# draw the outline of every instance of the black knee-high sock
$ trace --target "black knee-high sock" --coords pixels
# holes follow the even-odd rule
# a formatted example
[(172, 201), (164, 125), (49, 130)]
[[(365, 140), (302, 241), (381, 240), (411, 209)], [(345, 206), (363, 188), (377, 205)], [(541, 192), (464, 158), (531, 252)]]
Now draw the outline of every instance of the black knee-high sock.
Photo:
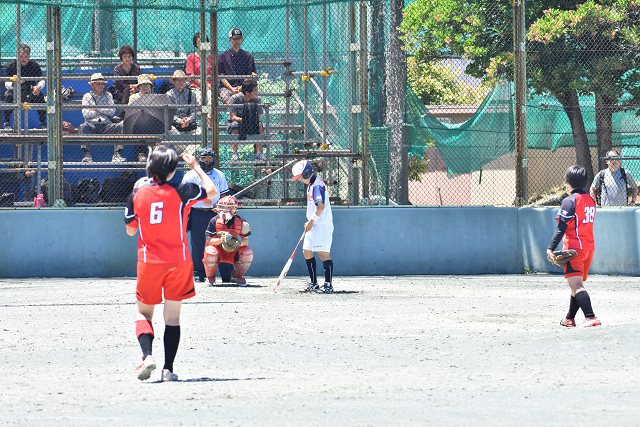
[(305, 259), (309, 274), (311, 282), (312, 283), (316, 283), (317, 281), (317, 272), (315, 255), (313, 258), (309, 259)]
[(324, 261), (323, 262), (324, 271), (325, 275), (325, 282), (331, 284), (333, 271), (333, 263), (331, 259), (330, 260)]
[(152, 344), (154, 337), (153, 335), (149, 334), (141, 334), (138, 338), (143, 355), (143, 359), (146, 359), (147, 356), (152, 354)]
[(570, 305), (568, 313), (566, 317), (568, 319), (574, 319), (576, 314), (580, 307), (579, 306), (575, 296), (571, 296), (570, 303)]
[(590, 298), (586, 290), (578, 292), (575, 296), (577, 303), (582, 310), (586, 318), (594, 318), (595, 316), (592, 307), (591, 303)]
[(164, 369), (168, 369), (169, 371), (173, 372), (173, 364), (178, 349), (180, 338), (180, 326), (171, 326), (167, 325), (165, 328), (164, 338), (165, 360)]

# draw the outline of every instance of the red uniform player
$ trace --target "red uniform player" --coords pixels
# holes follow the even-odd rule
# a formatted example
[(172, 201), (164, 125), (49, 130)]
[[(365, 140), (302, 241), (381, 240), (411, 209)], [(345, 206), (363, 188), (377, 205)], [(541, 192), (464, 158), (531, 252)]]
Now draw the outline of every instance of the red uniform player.
[(574, 249), (578, 254), (564, 266), (565, 275), (571, 290), (570, 307), (567, 316), (559, 323), (564, 327), (576, 327), (575, 315), (580, 308), (586, 317), (582, 327), (599, 326), (601, 323), (595, 315), (592, 308), (590, 298), (583, 284), (587, 279), (588, 273), (595, 249), (593, 233), (593, 227), (596, 211), (596, 206), (594, 200), (584, 189), (588, 183), (586, 170), (579, 166), (572, 166), (566, 171), (565, 178), (567, 190), (572, 194), (563, 200), (555, 220), (559, 223), (547, 251), (549, 259), (556, 259), (552, 253), (562, 239), (563, 245), (563, 250)]
[[(208, 281), (210, 285), (214, 285), (218, 268), (223, 282), (229, 282), (236, 283), (241, 286), (246, 286), (244, 275), (252, 263), (253, 257), (253, 251), (248, 246), (248, 237), (251, 233), (249, 225), (243, 218), (235, 213), (240, 206), (234, 196), (227, 196), (220, 199), (216, 207), (218, 214), (212, 218), (206, 231), (207, 243), (203, 260)], [(225, 250), (224, 239), (221, 235), (228, 233), (241, 239), (239, 247), (234, 250)]]
[(148, 379), (156, 366), (152, 353), (152, 343), (154, 336), (152, 321), (155, 305), (162, 302), (164, 290), (164, 318), (166, 326), (164, 336), (165, 362), (162, 374), (162, 381), (176, 381), (178, 376), (173, 373), (173, 364), (180, 340), (180, 324), (179, 319), (182, 300), (195, 296), (193, 277), (193, 266), (187, 242), (186, 220), (192, 205), (200, 200), (217, 198), (218, 192), (214, 184), (202, 170), (194, 157), (188, 154), (183, 155), (184, 161), (201, 176), (203, 187), (193, 183), (173, 184), (168, 182), (174, 175), (179, 160), (175, 150), (158, 146), (149, 157), (146, 168), (148, 177), (153, 181), (140, 180), (129, 197), (125, 210), (126, 231), (131, 236), (139, 233), (136, 295), (138, 300), (137, 309), (136, 335), (143, 353), (143, 363), (137, 368), (137, 375), (140, 380)]

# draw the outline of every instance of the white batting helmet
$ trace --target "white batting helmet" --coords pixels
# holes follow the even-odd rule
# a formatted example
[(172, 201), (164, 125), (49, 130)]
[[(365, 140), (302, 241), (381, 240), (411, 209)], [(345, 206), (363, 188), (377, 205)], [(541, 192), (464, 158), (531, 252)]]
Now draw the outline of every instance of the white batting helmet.
[(297, 181), (301, 176), (304, 180), (310, 178), (313, 174), (313, 166), (310, 162), (306, 160), (302, 160), (294, 165), (292, 169), (293, 177), (291, 181)]

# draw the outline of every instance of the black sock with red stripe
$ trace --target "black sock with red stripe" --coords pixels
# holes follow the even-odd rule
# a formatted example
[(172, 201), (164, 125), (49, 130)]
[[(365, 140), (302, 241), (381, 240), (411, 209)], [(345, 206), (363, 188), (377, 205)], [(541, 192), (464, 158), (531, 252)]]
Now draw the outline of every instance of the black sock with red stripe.
[(152, 344), (154, 337), (154, 332), (153, 327), (151, 321), (147, 320), (137, 320), (136, 323), (136, 335), (138, 340), (140, 344), (143, 355), (143, 359), (152, 354)]
[(143, 359), (146, 359), (147, 356), (152, 354), (152, 344), (154, 337), (153, 335), (149, 334), (141, 334), (138, 338), (143, 355)]
[(177, 352), (179, 344), (180, 338), (180, 326), (171, 326), (167, 325), (165, 328), (164, 338), (165, 358), (165, 363), (163, 369), (167, 369), (173, 373), (173, 363), (175, 359)]
[(305, 259), (308, 270), (311, 283), (317, 283), (317, 271), (315, 255), (313, 258), (309, 259)]
[(568, 313), (566, 317), (568, 319), (574, 319), (580, 307), (579, 306), (575, 296), (571, 296), (570, 303), (570, 305)]
[(577, 303), (582, 310), (586, 318), (595, 318), (595, 315), (593, 311), (591, 303), (590, 298), (586, 290), (578, 292), (575, 296)]

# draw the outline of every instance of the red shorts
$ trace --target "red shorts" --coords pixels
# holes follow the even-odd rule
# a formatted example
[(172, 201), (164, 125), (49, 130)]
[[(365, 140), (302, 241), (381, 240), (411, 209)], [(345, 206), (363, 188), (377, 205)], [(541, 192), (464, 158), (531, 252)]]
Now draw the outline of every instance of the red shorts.
[(139, 301), (148, 305), (154, 305), (159, 304), (163, 301), (162, 294), (164, 289), (164, 298), (167, 300), (180, 301), (195, 296), (195, 289), (193, 277), (193, 264), (191, 260), (187, 260), (174, 263), (146, 263), (138, 262), (137, 267), (137, 281), (136, 296)]
[(578, 276), (582, 276), (583, 281), (587, 281), (588, 273), (591, 263), (595, 251), (591, 250), (576, 249), (577, 255), (567, 263), (564, 267), (564, 276), (565, 278)]

